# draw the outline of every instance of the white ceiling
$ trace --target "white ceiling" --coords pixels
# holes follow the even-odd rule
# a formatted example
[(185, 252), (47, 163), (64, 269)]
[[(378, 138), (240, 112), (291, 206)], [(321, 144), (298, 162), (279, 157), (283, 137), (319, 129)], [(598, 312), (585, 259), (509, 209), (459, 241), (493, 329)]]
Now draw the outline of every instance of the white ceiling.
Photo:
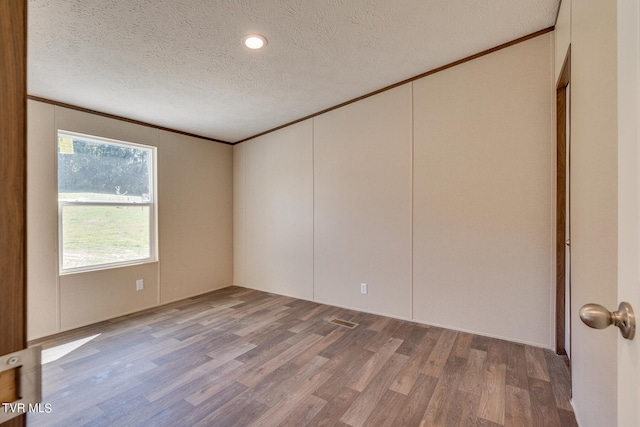
[[(224, 141), (235, 142), (460, 59), (554, 25), (560, 0), (161, 0), (29, 0), (28, 94)], [(260, 51), (250, 51), (241, 45), (242, 36), (257, 32), (268, 38), (268, 46)]]

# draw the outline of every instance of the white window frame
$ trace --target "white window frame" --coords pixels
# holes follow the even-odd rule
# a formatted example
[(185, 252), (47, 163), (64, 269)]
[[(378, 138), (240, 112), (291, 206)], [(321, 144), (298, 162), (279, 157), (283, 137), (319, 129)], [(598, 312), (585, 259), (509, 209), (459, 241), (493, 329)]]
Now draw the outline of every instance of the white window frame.
[[(56, 156), (56, 185), (58, 189), (58, 242), (59, 264), (59, 274), (62, 275), (85, 272), (158, 262), (157, 235), (157, 202), (156, 198), (157, 176), (157, 147), (153, 146), (75, 132), (62, 129), (58, 129), (56, 133), (56, 144), (59, 144), (59, 136), (67, 136), (99, 142), (123, 147), (150, 150), (149, 169), (149, 197), (147, 202), (130, 202), (118, 201), (108, 202), (59, 200), (58, 173), (58, 161)], [(114, 207), (149, 206), (149, 242), (150, 246), (149, 257), (140, 259), (107, 263), (78, 267), (64, 268), (63, 263), (64, 259), (63, 242), (63, 206), (103, 206)]]

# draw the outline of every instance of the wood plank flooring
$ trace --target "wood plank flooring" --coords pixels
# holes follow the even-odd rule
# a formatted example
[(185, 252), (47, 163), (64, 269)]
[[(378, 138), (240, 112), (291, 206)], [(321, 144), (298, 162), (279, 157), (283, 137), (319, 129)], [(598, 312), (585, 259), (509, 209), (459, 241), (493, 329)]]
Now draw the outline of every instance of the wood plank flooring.
[[(232, 287), (56, 336), (40, 344), (46, 349), (98, 335), (73, 351), (43, 366), (43, 403), (50, 403), (51, 413), (29, 413), (29, 426), (468, 426), (577, 426), (569, 400), (569, 376), (563, 360), (548, 350), (315, 303), (237, 287)], [(356, 323), (358, 327), (350, 329), (329, 323), (334, 317)]]

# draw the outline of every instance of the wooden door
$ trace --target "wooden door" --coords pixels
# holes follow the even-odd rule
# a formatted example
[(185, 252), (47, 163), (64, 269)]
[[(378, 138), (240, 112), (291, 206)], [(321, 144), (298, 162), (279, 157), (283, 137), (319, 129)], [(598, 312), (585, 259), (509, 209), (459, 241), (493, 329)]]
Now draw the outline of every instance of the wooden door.
[[(26, 271), (25, 267), (26, 253), (25, 249), (26, 241), (26, 39), (27, 5), (26, 0), (0, 1), (0, 182), (2, 187), (0, 193), (0, 356), (26, 348)], [(4, 374), (0, 381), (0, 393), (7, 393), (13, 382), (10, 374)], [(4, 426), (24, 426), (26, 422), (24, 414), (1, 425)]]

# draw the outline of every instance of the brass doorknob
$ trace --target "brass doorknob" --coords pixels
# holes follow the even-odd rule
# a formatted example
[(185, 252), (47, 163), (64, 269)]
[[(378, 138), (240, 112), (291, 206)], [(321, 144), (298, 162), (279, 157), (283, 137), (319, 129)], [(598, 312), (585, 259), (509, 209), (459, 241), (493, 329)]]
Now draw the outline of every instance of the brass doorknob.
[(585, 304), (580, 310), (579, 315), (584, 324), (592, 328), (599, 329), (603, 329), (613, 324), (618, 327), (623, 337), (630, 340), (635, 336), (635, 316), (630, 304), (626, 302), (621, 302), (618, 307), (618, 311), (610, 312), (604, 307), (598, 304)]

